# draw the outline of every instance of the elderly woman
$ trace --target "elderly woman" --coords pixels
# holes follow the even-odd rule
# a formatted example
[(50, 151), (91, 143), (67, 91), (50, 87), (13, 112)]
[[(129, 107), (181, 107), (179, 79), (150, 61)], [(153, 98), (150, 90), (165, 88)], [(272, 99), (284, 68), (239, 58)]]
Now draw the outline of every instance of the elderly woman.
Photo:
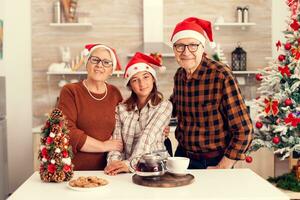
[(115, 125), (115, 109), (118, 103), (122, 101), (122, 97), (120, 91), (114, 86), (105, 82), (112, 75), (113, 71), (119, 64), (118, 59), (113, 49), (105, 45), (99, 44), (86, 45), (85, 50), (87, 54), (85, 62), (87, 71), (87, 78), (79, 83), (66, 84), (61, 91), (58, 106), (62, 111), (68, 120), (68, 127), (70, 131), (70, 141), (73, 149), (74, 157), (72, 161), (75, 167), (74, 170), (103, 170), (106, 165), (106, 152), (113, 151), (120, 151), (123, 149), (121, 140), (114, 140), (110, 139), (112, 135)]
[(115, 150), (110, 152), (107, 159), (108, 161), (108, 165), (105, 169), (105, 173), (109, 175), (115, 175), (122, 172), (128, 172), (132, 171), (129, 163), (133, 158), (142, 154), (165, 149), (164, 143), (165, 137), (163, 130), (168, 124), (170, 120), (172, 109), (172, 105), (170, 101), (164, 100), (162, 95), (159, 91), (158, 93), (156, 84), (157, 80), (156, 73), (153, 67), (156, 66), (160, 67), (160, 64), (153, 58), (138, 52), (134, 56), (127, 65), (125, 75), (127, 87), (131, 90), (131, 96), (124, 102), (118, 105), (116, 109), (116, 126), (113, 135), (114, 139), (123, 139), (124, 151)]

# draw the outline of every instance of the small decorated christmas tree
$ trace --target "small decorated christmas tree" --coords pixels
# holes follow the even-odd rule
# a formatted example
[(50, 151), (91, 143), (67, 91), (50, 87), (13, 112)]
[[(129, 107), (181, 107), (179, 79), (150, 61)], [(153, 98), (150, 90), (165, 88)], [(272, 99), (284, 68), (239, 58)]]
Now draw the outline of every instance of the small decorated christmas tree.
[(41, 139), (41, 143), (39, 152), (40, 168), (40, 176), (42, 181), (47, 182), (58, 182), (67, 181), (71, 179), (73, 175), (73, 165), (71, 161), (72, 153), (72, 149), (69, 143), (70, 138), (68, 132), (69, 132), (66, 126), (67, 122), (64, 117), (62, 111), (57, 108), (55, 108), (46, 122), (44, 127), (42, 128)]

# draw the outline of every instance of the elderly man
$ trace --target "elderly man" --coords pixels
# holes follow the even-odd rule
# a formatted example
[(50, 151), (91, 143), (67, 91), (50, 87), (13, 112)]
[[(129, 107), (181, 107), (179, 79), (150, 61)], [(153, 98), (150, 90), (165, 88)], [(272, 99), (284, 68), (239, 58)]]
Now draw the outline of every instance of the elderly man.
[(190, 17), (177, 24), (172, 35), (171, 40), (176, 60), (180, 66), (174, 77), (174, 90), (170, 100), (173, 102), (174, 114), (178, 118), (178, 123), (175, 134), (179, 144), (176, 151), (175, 156), (184, 156), (190, 158), (189, 169), (218, 168), (216, 169), (232, 168), (235, 162), (245, 158), (245, 152), (252, 139), (252, 132), (253, 130), (251, 120), (239, 88), (237, 83), (230, 68), (222, 63), (209, 59), (204, 52), (205, 44), (207, 40), (213, 42), (212, 35), (211, 22), (193, 17)]

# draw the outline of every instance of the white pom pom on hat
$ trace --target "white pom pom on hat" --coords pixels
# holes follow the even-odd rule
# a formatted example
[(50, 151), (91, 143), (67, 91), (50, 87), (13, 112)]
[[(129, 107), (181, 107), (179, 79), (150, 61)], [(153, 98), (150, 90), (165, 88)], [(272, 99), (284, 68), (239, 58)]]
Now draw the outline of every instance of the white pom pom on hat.
[(193, 38), (199, 40), (204, 47), (205, 45), (206, 40), (209, 40), (211, 48), (215, 48), (215, 43), (213, 42), (213, 38), (211, 22), (201, 19), (194, 17), (190, 17), (185, 19), (181, 22), (177, 24), (175, 28), (171, 37), (171, 41), (173, 44), (180, 39), (187, 38)]
[(125, 85), (126, 87), (128, 83), (132, 76), (139, 72), (144, 71), (146, 71), (150, 73), (154, 78), (157, 82), (156, 70), (157, 68), (159, 72), (163, 72), (166, 71), (166, 67), (161, 65), (161, 64), (159, 61), (152, 57), (144, 54), (140, 52), (136, 52), (135, 54), (128, 63), (126, 67), (124, 75), (125, 81)]

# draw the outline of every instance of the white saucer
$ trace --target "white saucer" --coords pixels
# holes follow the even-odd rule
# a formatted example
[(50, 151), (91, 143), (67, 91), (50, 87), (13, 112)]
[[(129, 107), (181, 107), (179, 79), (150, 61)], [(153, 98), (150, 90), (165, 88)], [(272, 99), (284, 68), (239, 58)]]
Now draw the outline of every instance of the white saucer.
[(173, 171), (169, 169), (167, 169), (168, 172), (172, 174), (179, 175), (183, 176), (184, 175), (188, 174), (188, 170), (180, 171)]

